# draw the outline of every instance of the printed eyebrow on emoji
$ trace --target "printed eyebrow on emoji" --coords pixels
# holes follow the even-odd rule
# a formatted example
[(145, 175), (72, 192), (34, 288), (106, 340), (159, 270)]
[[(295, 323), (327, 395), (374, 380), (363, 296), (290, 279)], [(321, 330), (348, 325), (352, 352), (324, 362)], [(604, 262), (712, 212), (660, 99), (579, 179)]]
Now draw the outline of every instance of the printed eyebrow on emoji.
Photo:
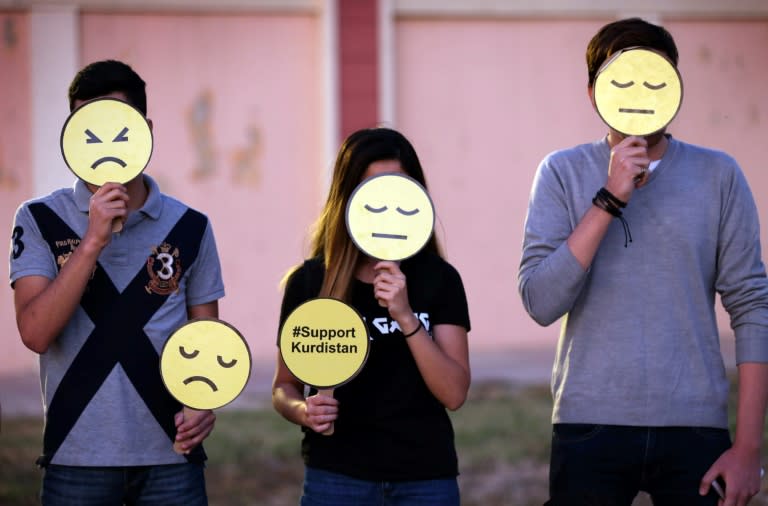
[(126, 135), (129, 130), (128, 127), (124, 127), (120, 132), (113, 140), (112, 142), (124, 142), (128, 141), (128, 137)]
[(101, 139), (93, 133), (90, 129), (86, 129), (84, 133), (89, 137), (85, 140), (87, 144), (96, 143), (102, 143)]
[(412, 216), (418, 213), (420, 209), (416, 208), (414, 209), (409, 211), (401, 209), (402, 208), (398, 207), (395, 209), (401, 214), (407, 216)]
[(619, 88), (627, 88), (632, 86), (635, 84), (634, 81), (630, 81), (625, 83), (620, 83), (615, 80), (611, 80), (611, 84)]
[(187, 352), (184, 348), (183, 346), (179, 346), (179, 351), (180, 353), (184, 358), (191, 359), (195, 357), (199, 354), (199, 350), (194, 350), (191, 352)]
[(237, 359), (233, 359), (229, 362), (225, 362), (221, 355), (217, 355), (217, 361), (221, 367), (226, 368), (230, 368), (234, 366), (237, 362)]
[(663, 88), (667, 85), (665, 81), (660, 84), (656, 85), (651, 84), (644, 80), (643, 85), (647, 88), (653, 90), (658, 90)]
[[(101, 139), (93, 133), (90, 129), (86, 129), (84, 133), (87, 135), (86, 144), (98, 143), (102, 143)], [(127, 134), (129, 130), (128, 127), (124, 127), (117, 135), (112, 142), (125, 142), (129, 140), (126, 134)]]
[(379, 208), (374, 208), (365, 203), (364, 208), (370, 212), (375, 213), (380, 213), (385, 211), (389, 208), (385, 205)]
[[(403, 215), (407, 216), (411, 216), (417, 214), (420, 210), (416, 208), (412, 210), (405, 210), (397, 206), (396, 211)], [(370, 212), (375, 213), (381, 213), (387, 210), (388, 206), (385, 205), (379, 208), (374, 208), (365, 203), (364, 208)]]

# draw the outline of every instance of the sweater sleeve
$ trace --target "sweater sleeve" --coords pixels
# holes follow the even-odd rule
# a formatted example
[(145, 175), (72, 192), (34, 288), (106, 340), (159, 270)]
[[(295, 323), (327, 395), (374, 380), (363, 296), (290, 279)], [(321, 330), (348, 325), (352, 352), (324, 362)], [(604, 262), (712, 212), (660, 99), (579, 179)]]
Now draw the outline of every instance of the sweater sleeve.
[(730, 322), (736, 338), (736, 363), (749, 362), (768, 362), (768, 281), (764, 264), (761, 259), (760, 228), (757, 209), (751, 192), (743, 173), (732, 159), (733, 168), (729, 178), (723, 186), (721, 204), (721, 221), (719, 226), (717, 273), (715, 288), (720, 295), (722, 303), (730, 317)]
[(557, 174), (554, 165), (554, 158), (551, 154), (540, 164), (535, 177), (529, 202), (524, 228), (524, 236), (522, 256), (518, 274), (518, 287), (525, 309), (536, 322), (543, 326), (550, 325), (569, 311), (583, 288), (587, 274), (570, 250), (566, 241), (574, 229), (565, 188)]

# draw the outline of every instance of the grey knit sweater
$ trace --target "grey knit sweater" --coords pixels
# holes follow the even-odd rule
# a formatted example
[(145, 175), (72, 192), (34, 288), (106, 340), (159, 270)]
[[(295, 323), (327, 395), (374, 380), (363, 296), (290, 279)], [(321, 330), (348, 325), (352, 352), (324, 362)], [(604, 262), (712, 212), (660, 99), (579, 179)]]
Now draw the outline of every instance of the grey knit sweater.
[(714, 308), (716, 292), (720, 294), (735, 334), (737, 362), (768, 362), (768, 281), (761, 258), (758, 215), (750, 189), (737, 163), (726, 154), (670, 139), (667, 151), (645, 186), (635, 191), (624, 213), (633, 238), (626, 248), (624, 231), (618, 219), (613, 221), (589, 269), (585, 273), (565, 242), (588, 208), (597, 190), (605, 184), (610, 152), (606, 139), (553, 153), (542, 161), (534, 181), (526, 220), (523, 252), (519, 273), (519, 290), (526, 310), (540, 325), (549, 325), (564, 316), (552, 377), (554, 402), (553, 423), (593, 423), (644, 426), (694, 426), (727, 427), (727, 379), (720, 349)]

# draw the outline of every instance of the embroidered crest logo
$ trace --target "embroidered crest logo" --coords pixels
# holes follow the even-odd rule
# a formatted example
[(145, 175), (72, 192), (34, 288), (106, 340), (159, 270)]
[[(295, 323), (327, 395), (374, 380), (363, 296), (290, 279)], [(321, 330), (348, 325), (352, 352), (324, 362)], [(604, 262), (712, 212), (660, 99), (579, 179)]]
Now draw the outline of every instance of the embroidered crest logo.
[(69, 239), (58, 240), (54, 241), (54, 244), (56, 256), (56, 261), (59, 271), (63, 268), (64, 264), (68, 261), (71, 255), (80, 243), (81, 242), (79, 238), (67, 238)]
[(154, 293), (160, 295), (167, 295), (178, 291), (178, 282), (181, 275), (181, 266), (178, 249), (165, 242), (159, 246), (152, 248), (152, 253), (147, 259), (147, 269), (150, 279), (149, 283), (144, 287), (148, 293)]
[(66, 262), (67, 262), (73, 251), (69, 251), (69, 252), (64, 253), (57, 256), (57, 263), (59, 270), (61, 270)]

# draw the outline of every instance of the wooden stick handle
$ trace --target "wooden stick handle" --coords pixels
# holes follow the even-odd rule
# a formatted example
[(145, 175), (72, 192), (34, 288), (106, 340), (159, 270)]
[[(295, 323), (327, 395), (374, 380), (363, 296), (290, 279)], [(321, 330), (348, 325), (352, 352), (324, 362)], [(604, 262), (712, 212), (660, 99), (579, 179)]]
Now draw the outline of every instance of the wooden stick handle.
[[(180, 455), (188, 454), (190, 450), (183, 450), (179, 442), (174, 441), (173, 448), (176, 453)], [(183, 412), (184, 420), (188, 419), (195, 411), (193, 409), (183, 405)]]
[[(318, 394), (327, 396), (332, 397), (334, 396), (334, 390), (335, 389), (332, 388), (328, 389), (318, 389)], [(331, 422), (330, 427), (323, 432), (322, 431), (322, 435), (324, 435), (328, 436), (333, 434), (334, 432), (334, 422)]]

